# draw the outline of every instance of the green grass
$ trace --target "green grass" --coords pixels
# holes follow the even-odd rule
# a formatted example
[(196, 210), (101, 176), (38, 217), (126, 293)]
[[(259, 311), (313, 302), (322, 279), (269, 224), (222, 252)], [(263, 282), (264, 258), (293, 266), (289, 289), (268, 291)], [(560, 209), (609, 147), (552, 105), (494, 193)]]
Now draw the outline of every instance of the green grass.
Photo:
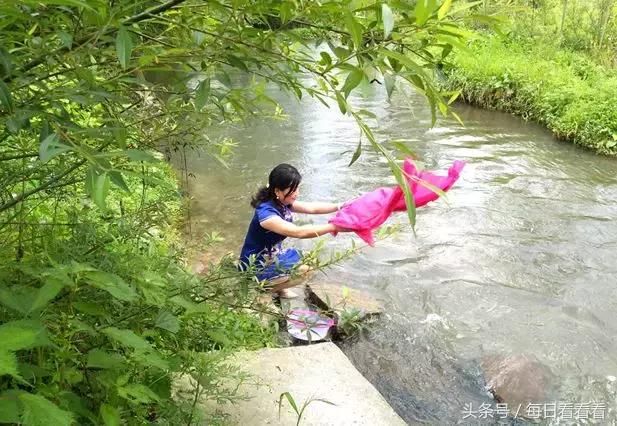
[(475, 44), (472, 48), (474, 55), (459, 53), (453, 60), (452, 65), (445, 69), (448, 89), (462, 89), (461, 98), (470, 103), (486, 108), (506, 111), (543, 124), (551, 130), (556, 137), (591, 149), (601, 154), (617, 155), (617, 73), (613, 70), (602, 68), (582, 55), (546, 46), (525, 46), (513, 43), (504, 43), (497, 39), (490, 39)]

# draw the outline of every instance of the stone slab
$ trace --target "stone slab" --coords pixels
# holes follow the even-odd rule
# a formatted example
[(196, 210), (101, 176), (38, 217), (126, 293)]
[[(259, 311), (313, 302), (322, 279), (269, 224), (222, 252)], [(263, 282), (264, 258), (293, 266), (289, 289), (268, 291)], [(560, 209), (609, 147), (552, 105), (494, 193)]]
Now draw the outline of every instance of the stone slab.
[[(228, 413), (231, 425), (296, 425), (297, 416), (288, 403), (284, 400), (279, 418), (279, 398), (282, 393), (289, 392), (299, 407), (306, 401), (312, 398), (322, 398), (335, 405), (315, 401), (309, 404), (303, 414), (301, 424), (305, 426), (326, 425), (342, 426), (347, 425), (405, 425), (404, 421), (398, 416), (381, 395), (356, 369), (337, 346), (332, 343), (322, 343), (305, 346), (298, 346), (287, 348), (265, 349), (249, 352), (241, 352), (235, 355), (232, 362), (255, 378), (256, 382), (241, 384), (240, 393), (250, 398), (230, 404), (219, 405), (218, 409)], [(206, 402), (206, 407), (212, 405)]]

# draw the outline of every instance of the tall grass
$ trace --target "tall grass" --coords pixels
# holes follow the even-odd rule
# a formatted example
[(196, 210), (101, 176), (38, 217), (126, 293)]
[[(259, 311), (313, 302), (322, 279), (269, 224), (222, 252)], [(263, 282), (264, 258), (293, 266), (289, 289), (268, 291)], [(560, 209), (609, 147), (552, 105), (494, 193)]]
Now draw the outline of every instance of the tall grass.
[(461, 88), (461, 99), (485, 108), (503, 110), (546, 125), (556, 137), (591, 149), (602, 154), (617, 155), (617, 72), (599, 66), (580, 54), (548, 46), (528, 46), (492, 38), (472, 45), (475, 55), (459, 53), (445, 70), (447, 78), (446, 86), (450, 89)]

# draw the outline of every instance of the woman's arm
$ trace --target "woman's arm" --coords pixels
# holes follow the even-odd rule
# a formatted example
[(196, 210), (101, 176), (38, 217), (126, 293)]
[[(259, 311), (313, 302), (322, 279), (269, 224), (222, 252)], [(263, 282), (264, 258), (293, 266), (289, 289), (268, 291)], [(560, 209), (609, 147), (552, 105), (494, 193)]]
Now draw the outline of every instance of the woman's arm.
[(291, 207), (292, 212), (311, 214), (322, 214), (331, 213), (336, 211), (340, 209), (340, 204), (323, 202), (305, 202), (295, 201)]
[(259, 223), (263, 228), (281, 235), (289, 237), (305, 239), (306, 238), (312, 238), (333, 232), (345, 232), (332, 224), (316, 225), (308, 225), (298, 226), (286, 221), (279, 217), (271, 217)]

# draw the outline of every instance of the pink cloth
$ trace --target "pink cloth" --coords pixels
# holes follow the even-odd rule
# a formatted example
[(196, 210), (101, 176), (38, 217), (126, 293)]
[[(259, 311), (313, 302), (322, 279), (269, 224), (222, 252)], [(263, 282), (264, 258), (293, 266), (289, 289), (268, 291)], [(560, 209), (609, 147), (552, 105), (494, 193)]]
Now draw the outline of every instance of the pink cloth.
[[(346, 203), (329, 222), (340, 227), (353, 230), (357, 235), (370, 245), (374, 245), (373, 231), (384, 223), (393, 212), (407, 210), (404, 194), (400, 186), (394, 187), (381, 187), (358, 198)], [(457, 160), (448, 170), (447, 176), (441, 176), (428, 171), (418, 171), (411, 159), (406, 159), (403, 166), (403, 170), (409, 186), (414, 197), (415, 207), (420, 207), (438, 198), (439, 194), (422, 184), (423, 181), (443, 191), (449, 190), (459, 177), (465, 163)]]

